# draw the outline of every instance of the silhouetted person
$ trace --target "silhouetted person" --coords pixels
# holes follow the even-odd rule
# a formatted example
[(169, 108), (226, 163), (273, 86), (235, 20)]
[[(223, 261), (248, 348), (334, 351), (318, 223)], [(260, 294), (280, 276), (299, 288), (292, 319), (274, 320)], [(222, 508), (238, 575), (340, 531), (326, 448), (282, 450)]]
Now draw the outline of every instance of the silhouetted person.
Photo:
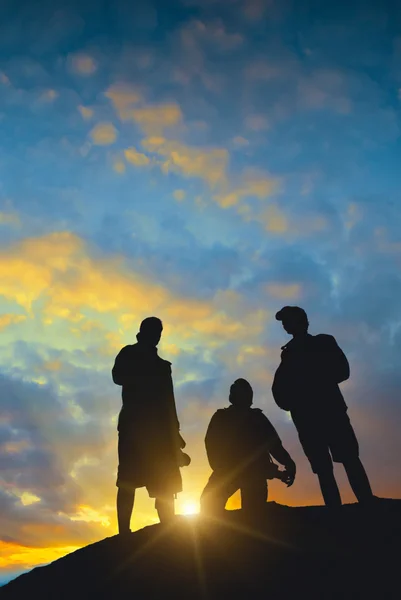
[(117, 483), (117, 509), (119, 533), (129, 532), (136, 488), (146, 487), (150, 497), (156, 498), (155, 505), (161, 522), (166, 522), (174, 516), (174, 495), (182, 490), (182, 482), (179, 467), (183, 457), (189, 458), (180, 451), (186, 445), (179, 432), (179, 423), (176, 410), (171, 371), (171, 363), (159, 357), (157, 351), (163, 328), (159, 318), (151, 317), (144, 320), (141, 324), (136, 344), (124, 347), (116, 358), (112, 372), (113, 382), (122, 387), (122, 399), (123, 405), (119, 416), (118, 427), (119, 436), (118, 449), (119, 461)]
[[(240, 489), (242, 508), (247, 511), (254, 512), (263, 508), (267, 500), (267, 479), (279, 478), (290, 486), (295, 478), (295, 463), (284, 448), (276, 431), (261, 409), (252, 409), (253, 389), (245, 379), (237, 379), (231, 387), (229, 398), (231, 406), (217, 411), (212, 418), (206, 434), (205, 443), (209, 462), (213, 472), (202, 494), (201, 501), (201, 511), (215, 514), (223, 511), (230, 496)], [(285, 471), (279, 471), (278, 466), (272, 461), (271, 456), (285, 467)]]
[(360, 460), (358, 443), (347, 413), (347, 406), (338, 385), (349, 378), (350, 372), (349, 365), (346, 357), (333, 336), (324, 334), (313, 336), (308, 333), (309, 322), (305, 311), (298, 307), (286, 306), (276, 314), (276, 319), (282, 322), (284, 330), (293, 337), (282, 349), (281, 362), (275, 374), (272, 390), (275, 401), (280, 408), (291, 412), (292, 419), (298, 431), (300, 442), (315, 474), (317, 474), (325, 504), (329, 506), (341, 506), (341, 499), (333, 470), (333, 461), (343, 463), (351, 486), (359, 502), (369, 502), (374, 498), (367, 475)]

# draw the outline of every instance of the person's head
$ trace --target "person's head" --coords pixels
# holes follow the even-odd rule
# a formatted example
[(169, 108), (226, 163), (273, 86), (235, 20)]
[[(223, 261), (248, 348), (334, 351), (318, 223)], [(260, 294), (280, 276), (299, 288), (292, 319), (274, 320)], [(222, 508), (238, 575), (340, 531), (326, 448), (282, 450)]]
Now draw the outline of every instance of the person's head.
[(160, 340), (162, 334), (163, 328), (162, 322), (159, 318), (155, 317), (148, 317), (142, 321), (139, 332), (137, 335), (137, 340), (148, 345), (153, 346), (157, 346)]
[(237, 379), (230, 387), (229, 401), (233, 406), (242, 407), (250, 407), (253, 402), (253, 390), (251, 386), (247, 380), (243, 379)]
[(307, 333), (309, 325), (309, 322), (305, 310), (299, 307), (295, 306), (284, 306), (276, 315), (276, 320), (281, 321), (284, 329), (287, 333), (293, 335), (293, 336), (300, 335)]

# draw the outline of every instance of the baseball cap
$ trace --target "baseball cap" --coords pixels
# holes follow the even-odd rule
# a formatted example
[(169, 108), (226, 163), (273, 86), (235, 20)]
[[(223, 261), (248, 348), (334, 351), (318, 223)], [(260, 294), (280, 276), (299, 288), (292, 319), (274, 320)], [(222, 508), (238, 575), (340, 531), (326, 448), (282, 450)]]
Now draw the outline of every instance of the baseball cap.
[(305, 310), (299, 307), (295, 306), (286, 306), (276, 313), (275, 318), (279, 321), (283, 321), (287, 319), (308, 320)]

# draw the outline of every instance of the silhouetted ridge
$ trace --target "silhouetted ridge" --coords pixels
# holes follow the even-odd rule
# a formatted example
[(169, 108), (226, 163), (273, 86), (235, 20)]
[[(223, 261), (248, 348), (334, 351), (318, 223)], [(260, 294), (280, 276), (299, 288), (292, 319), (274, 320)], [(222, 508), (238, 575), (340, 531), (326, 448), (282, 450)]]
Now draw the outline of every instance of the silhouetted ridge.
[(173, 526), (154, 525), (127, 536), (109, 538), (75, 552), (45, 567), (37, 568), (10, 583), (1, 590), (3, 599), (37, 598), (42, 600), (128, 598), (138, 599), (255, 598), (334, 599), (399, 598), (401, 583), (401, 500), (381, 500), (374, 506), (348, 505), (333, 511), (324, 507), (291, 508), (269, 503), (258, 522), (251, 522), (239, 511), (228, 512), (223, 520), (212, 522), (201, 518), (187, 519), (178, 517)]

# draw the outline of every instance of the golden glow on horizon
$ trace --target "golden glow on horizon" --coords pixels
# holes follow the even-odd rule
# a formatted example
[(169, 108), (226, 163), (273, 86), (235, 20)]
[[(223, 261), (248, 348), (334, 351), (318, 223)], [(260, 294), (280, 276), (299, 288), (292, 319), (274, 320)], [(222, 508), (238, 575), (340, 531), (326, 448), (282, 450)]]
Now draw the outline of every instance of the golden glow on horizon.
[(189, 516), (194, 515), (199, 513), (199, 502), (191, 501), (186, 501), (182, 506), (182, 514)]

